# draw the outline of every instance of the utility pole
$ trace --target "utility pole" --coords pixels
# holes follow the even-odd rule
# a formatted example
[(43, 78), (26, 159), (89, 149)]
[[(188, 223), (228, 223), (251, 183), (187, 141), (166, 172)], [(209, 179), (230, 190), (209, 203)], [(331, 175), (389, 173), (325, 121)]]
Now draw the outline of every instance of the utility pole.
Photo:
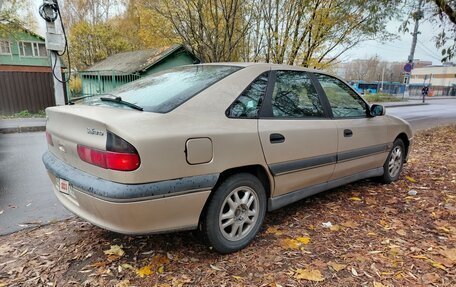
[[(413, 13), (412, 16), (414, 20), (415, 24), (414, 25), (414, 30), (412, 34), (413, 37), (412, 42), (410, 53), (408, 57), (407, 64), (411, 66), (412, 70), (413, 68), (413, 63), (414, 57), (417, 41), (417, 37), (419, 33), (419, 22), (423, 17), (423, 11), (421, 10), (423, 2), (423, 0), (419, 0), (418, 3), (418, 10)], [(406, 92), (407, 94), (409, 90), (410, 76), (411, 71), (407, 71), (409, 69), (404, 69), (406, 70), (405, 74), (404, 75), (404, 82), (406, 85)]]
[(49, 51), (51, 63), (51, 68), (53, 75), (55, 99), (56, 105), (65, 105), (64, 89), (63, 84), (65, 80), (62, 75), (61, 63), (59, 55), (61, 55), (65, 50), (65, 40), (62, 33), (56, 26), (56, 21), (60, 25), (59, 21), (61, 21), (59, 12), (58, 11), (58, 5), (57, 0), (43, 0), (43, 4), (40, 8), (40, 14), (46, 22), (46, 40), (45, 38), (46, 49)]

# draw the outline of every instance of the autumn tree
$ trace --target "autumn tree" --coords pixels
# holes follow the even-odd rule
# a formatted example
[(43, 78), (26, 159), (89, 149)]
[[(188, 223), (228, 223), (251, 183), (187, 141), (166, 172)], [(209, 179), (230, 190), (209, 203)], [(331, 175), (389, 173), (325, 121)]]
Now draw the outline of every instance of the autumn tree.
[(32, 16), (31, 4), (30, 0), (0, 0), (0, 36), (5, 37), (9, 37), (14, 36), (14, 34), (18, 29), (25, 28), (32, 30), (36, 30), (36, 22)]
[(264, 0), (263, 13), (264, 29), (268, 43), (265, 52), (265, 60), (277, 63), (298, 64), (303, 66), (323, 68), (331, 64), (343, 54), (363, 41), (374, 39), (385, 40), (392, 36), (385, 29), (386, 24), (397, 12), (397, 1), (373, 0), (375, 1), (359, 0), (298, 0), (294, 1), (278, 0)]
[(176, 0), (172, 1), (148, 1), (148, 6), (154, 9), (170, 21), (174, 30), (179, 36), (184, 44), (188, 45), (203, 61), (209, 62), (232, 61), (237, 61), (241, 59), (241, 52), (240, 48), (252, 23), (252, 6), (250, 2), (246, 0)]
[(384, 61), (377, 55), (373, 56), (368, 59), (356, 59), (342, 65), (344, 69), (344, 78), (347, 80), (359, 80), (367, 82), (381, 81), (383, 75), (384, 81), (397, 82), (401, 82), (403, 78), (402, 71), (404, 63), (396, 62), (388, 62)]

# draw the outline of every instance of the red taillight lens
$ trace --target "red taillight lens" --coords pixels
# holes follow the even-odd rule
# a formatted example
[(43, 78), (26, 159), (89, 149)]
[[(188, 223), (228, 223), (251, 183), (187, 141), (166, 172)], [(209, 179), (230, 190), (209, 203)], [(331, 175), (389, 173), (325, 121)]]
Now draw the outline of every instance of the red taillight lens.
[(138, 154), (122, 153), (106, 151), (99, 150), (80, 145), (78, 145), (77, 148), (78, 154), (81, 159), (86, 162), (103, 168), (108, 169), (124, 171), (130, 171), (134, 170), (138, 168), (140, 164), (140, 159)]
[(47, 142), (50, 146), (54, 146), (52, 138), (52, 135), (48, 132), (46, 130), (46, 138)]
[(137, 169), (140, 164), (140, 158), (135, 147), (120, 137), (109, 131), (107, 131), (107, 137), (106, 150), (100, 150), (81, 145), (77, 146), (78, 154), (82, 161), (107, 169), (126, 171), (132, 171)]

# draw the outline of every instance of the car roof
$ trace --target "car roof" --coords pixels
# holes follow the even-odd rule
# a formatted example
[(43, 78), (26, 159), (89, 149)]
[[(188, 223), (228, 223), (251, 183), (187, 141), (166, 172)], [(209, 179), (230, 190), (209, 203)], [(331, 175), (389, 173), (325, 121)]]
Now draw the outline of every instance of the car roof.
[(267, 63), (249, 62), (215, 62), (213, 63), (207, 63), (197, 64), (200, 65), (218, 65), (235, 66), (242, 67), (261, 66), (268, 67), (275, 70), (278, 69), (289, 69), (306, 71), (311, 72), (315, 72), (327, 74), (325, 71), (307, 68), (299, 66), (295, 66), (282, 64)]

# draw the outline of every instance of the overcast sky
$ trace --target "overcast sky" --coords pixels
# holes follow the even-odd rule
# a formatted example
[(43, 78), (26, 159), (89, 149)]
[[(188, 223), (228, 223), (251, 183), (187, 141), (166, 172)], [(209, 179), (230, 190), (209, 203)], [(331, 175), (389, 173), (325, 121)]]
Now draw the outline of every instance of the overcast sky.
[[(349, 61), (353, 59), (366, 59), (371, 57), (377, 55), (383, 60), (390, 61), (398, 61), (403, 62), (407, 61), (408, 56), (410, 52), (412, 37), (410, 34), (399, 33), (398, 29), (401, 23), (393, 21), (388, 24), (387, 28), (390, 32), (398, 35), (399, 39), (395, 41), (382, 44), (376, 41), (368, 41), (361, 44), (357, 47), (347, 52), (341, 58), (342, 61)], [(420, 33), (419, 35), (414, 58), (417, 59), (431, 61), (435, 64), (440, 64), (441, 54), (435, 47), (433, 39), (437, 29), (429, 23), (425, 22), (420, 25)], [(37, 19), (40, 34), (45, 35), (45, 21), (39, 17), (38, 11), (38, 7), (42, 4), (42, 0), (34, 0), (33, 2), (35, 6), (35, 15)]]

